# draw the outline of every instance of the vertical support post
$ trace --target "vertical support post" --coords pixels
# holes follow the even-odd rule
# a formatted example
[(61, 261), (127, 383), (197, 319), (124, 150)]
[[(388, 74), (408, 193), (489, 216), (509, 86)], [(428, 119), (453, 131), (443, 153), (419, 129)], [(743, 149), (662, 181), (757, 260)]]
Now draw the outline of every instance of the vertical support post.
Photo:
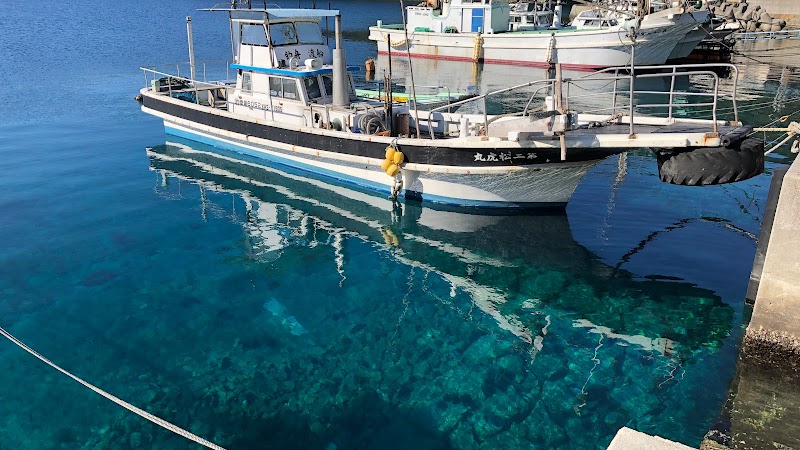
[(488, 116), (487, 107), (486, 96), (485, 94), (482, 98), (483, 113), (484, 119), (484, 136), (489, 136), (489, 127)]
[(342, 46), (342, 42), (341, 15), (335, 15), (335, 47), (333, 55), (333, 105), (338, 106), (348, 106), (350, 102), (347, 75), (345, 52)]
[(629, 100), (629, 138), (635, 138), (634, 125), (634, 112), (635, 70), (635, 41), (631, 48), (631, 72), (630, 77)]
[(195, 64), (193, 44), (192, 25), (190, 16), (186, 16), (186, 21), (188, 41), (189, 60), (190, 70), (190, 78), (193, 82), (196, 76), (195, 69)]
[(672, 120), (673, 113), (674, 97), (674, 93), (676, 77), (676, 72), (677, 68), (673, 66), (672, 72), (670, 90), (669, 97), (668, 118)]
[(561, 155), (561, 161), (566, 161), (567, 157), (565, 138), (565, 133), (567, 129), (567, 124), (565, 123), (566, 117), (564, 117), (567, 111), (564, 106), (563, 91), (563, 81), (562, 68), (560, 63), (555, 63), (555, 70), (554, 101), (554, 109), (561, 115), (560, 119), (564, 124), (564, 130), (561, 131), (559, 136)]
[(386, 104), (387, 118), (390, 136), (395, 136), (395, 130), (393, 116), (393, 98), (392, 75), (392, 65), (391, 42), (390, 34), (387, 34), (388, 67), (388, 76), (386, 80)]

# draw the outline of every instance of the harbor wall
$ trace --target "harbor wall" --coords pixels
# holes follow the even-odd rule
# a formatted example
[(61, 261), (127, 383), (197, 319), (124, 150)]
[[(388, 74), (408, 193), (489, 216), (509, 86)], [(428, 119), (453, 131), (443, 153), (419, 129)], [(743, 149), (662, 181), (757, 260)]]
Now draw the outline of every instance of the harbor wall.
[(718, 421), (721, 427), (710, 432), (707, 438), (727, 445), (712, 448), (728, 448), (738, 450), (766, 448), (787, 448), (800, 449), (800, 386), (800, 245), (800, 162), (796, 159), (789, 168), (776, 169), (773, 174), (746, 300), (754, 305), (737, 364), (737, 372), (730, 389), (729, 402), (722, 414), (728, 418)]
[[(742, 351), (742, 357), (765, 367), (765, 369), (793, 376), (800, 376), (800, 163), (796, 158), (778, 186), (773, 185), (770, 190), (770, 196), (777, 196), (777, 203), (768, 236), (762, 270), (760, 275), (751, 319), (746, 331)], [(764, 223), (769, 224), (769, 217), (766, 217)]]

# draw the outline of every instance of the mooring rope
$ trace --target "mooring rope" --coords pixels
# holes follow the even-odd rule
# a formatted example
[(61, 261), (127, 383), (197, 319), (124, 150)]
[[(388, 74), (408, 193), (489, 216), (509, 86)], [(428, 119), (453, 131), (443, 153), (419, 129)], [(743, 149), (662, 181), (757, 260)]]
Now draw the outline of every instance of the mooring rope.
[(5, 337), (18, 346), (43, 362), (67, 376), (104, 397), (138, 415), (164, 428), (204, 446), (216, 450), (225, 450), (224, 448), (189, 432), (116, 397), (72, 374), (63, 369), (20, 341), (0, 326), (0, 333)]

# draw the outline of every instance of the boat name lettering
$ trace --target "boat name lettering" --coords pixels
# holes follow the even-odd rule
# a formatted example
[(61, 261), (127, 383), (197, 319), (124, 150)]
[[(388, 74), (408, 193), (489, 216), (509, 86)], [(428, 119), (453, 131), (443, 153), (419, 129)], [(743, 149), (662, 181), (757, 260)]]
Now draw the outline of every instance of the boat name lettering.
[(514, 159), (525, 159), (529, 160), (534, 159), (537, 157), (536, 153), (521, 153), (513, 154), (510, 152), (500, 152), (498, 155), (493, 152), (486, 154), (478, 152), (474, 156), (474, 161), (491, 162), (496, 162), (501, 161), (505, 162)]
[(277, 105), (274, 109), (270, 107), (270, 105), (255, 101), (239, 99), (235, 99), (235, 104), (241, 106), (268, 111), (274, 110), (276, 112), (282, 112), (282, 107)]

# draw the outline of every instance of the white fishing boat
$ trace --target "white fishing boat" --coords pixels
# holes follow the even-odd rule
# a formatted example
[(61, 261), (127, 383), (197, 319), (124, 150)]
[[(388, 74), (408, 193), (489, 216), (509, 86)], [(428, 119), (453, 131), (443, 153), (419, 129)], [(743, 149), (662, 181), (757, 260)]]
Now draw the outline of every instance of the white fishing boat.
[[(631, 46), (636, 46), (634, 63), (640, 65), (664, 64), (676, 46), (690, 31), (708, 20), (708, 12), (690, 11), (683, 7), (669, 8), (643, 16), (641, 20), (622, 10), (612, 16), (607, 8), (583, 11), (574, 19), (571, 26), (561, 27), (560, 22), (560, 5), (557, 5), (552, 23), (541, 27), (543, 13), (537, 12), (535, 2), (533, 12), (515, 5), (512, 10), (507, 0), (487, 0), (479, 3), (468, 0), (431, 1), (432, 5), (427, 3), (406, 7), (407, 24), (378, 24), (370, 28), (369, 38), (376, 42), (379, 55), (390, 51), (408, 53), (413, 57), (470, 61), (485, 63), (543, 67), (558, 62), (565, 68), (580, 69), (593, 69), (631, 64)], [(527, 17), (523, 25), (521, 17)]]
[[(668, 67), (669, 73), (631, 74), (625, 69), (610, 69), (577, 78), (564, 78), (557, 64), (554, 78), (532, 81), (422, 111), (419, 100), (405, 103), (357, 97), (341, 45), (341, 17), (336, 10), (261, 8), (228, 4), (208, 9), (229, 15), (233, 60), (225, 71), (235, 71), (235, 79), (199, 80), (191, 50), (191, 22), (186, 20), (190, 38), (190, 70), (168, 72), (155, 67), (143, 67), (146, 85), (138, 95), (143, 111), (162, 119), (167, 133), (247, 154), (390, 194), (394, 198), (409, 198), (458, 206), (519, 207), (565, 205), (585, 173), (600, 160), (629, 149), (646, 147), (669, 149), (671, 153), (690, 153), (697, 149), (757, 155), (751, 145), (741, 144), (749, 129), (737, 120), (725, 121), (717, 117), (717, 105), (721, 98), (718, 76), (711, 70), (694, 66)], [(665, 101), (657, 104), (637, 99), (635, 83), (646, 78), (663, 78), (673, 87), (676, 79), (697, 76), (710, 78), (713, 93), (669, 92), (659, 93)], [(738, 169), (710, 179), (706, 171), (703, 176), (668, 180), (692, 185), (732, 181), (757, 174), (755, 167), (747, 167), (746, 173)], [(592, 89), (592, 98), (606, 97), (593, 111), (575, 111), (576, 100), (587, 97), (584, 89), (602, 82), (606, 89)], [(336, 48), (330, 51), (319, 27), (323, 17), (334, 17), (336, 28)], [(487, 104), (510, 97), (519, 110), (489, 114)], [(677, 117), (678, 104), (682, 111), (693, 108), (710, 111), (709, 119), (685, 119)], [(660, 117), (640, 115), (640, 109), (662, 110)]]

